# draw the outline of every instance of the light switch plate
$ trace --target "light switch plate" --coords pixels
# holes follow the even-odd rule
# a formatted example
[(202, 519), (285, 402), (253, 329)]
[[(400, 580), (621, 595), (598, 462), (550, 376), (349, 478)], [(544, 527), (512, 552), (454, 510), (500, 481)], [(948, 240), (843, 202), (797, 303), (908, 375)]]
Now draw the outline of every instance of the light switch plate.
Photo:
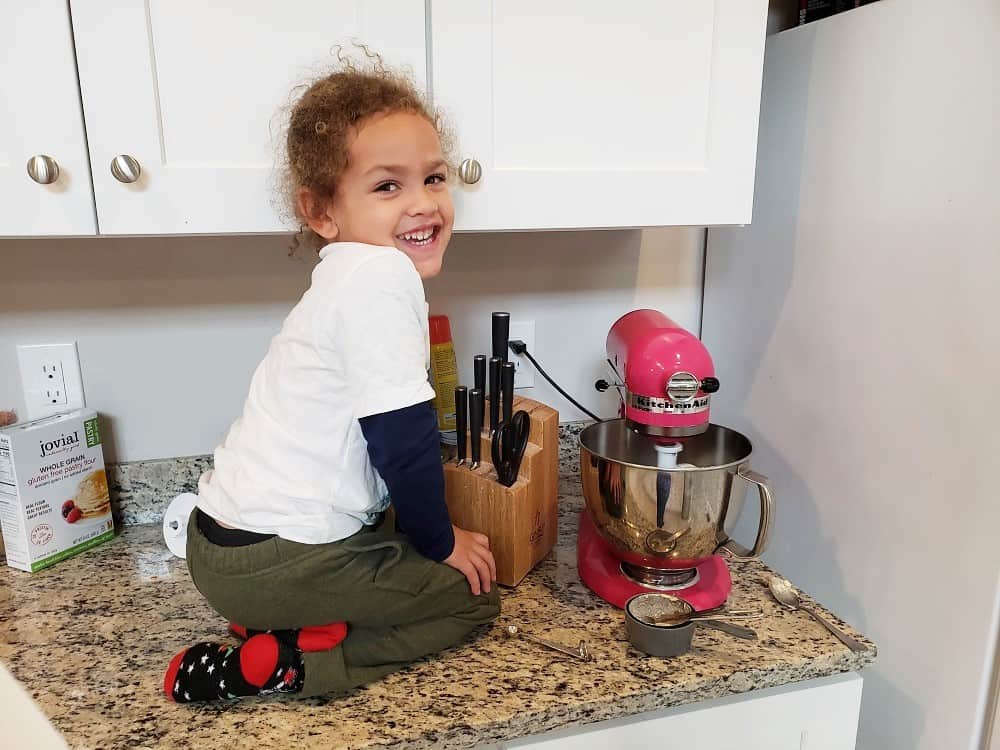
[(66, 344), (18, 345), (17, 352), (23, 392), (28, 419), (36, 419), (85, 406), (82, 377), (76, 342)]

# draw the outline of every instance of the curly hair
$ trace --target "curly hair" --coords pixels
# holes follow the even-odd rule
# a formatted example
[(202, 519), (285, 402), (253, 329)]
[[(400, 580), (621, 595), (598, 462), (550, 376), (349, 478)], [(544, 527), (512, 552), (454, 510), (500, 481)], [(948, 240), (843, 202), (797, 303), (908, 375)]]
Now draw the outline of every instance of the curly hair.
[(317, 206), (326, 206), (333, 200), (341, 178), (348, 165), (350, 139), (368, 118), (378, 115), (406, 112), (425, 118), (437, 131), (446, 161), (451, 165), (452, 135), (439, 111), (431, 105), (419, 91), (410, 74), (387, 67), (381, 57), (358, 44), (366, 59), (358, 63), (337, 46), (338, 69), (312, 82), (292, 105), (287, 123), (283, 164), (279, 174), (286, 212), (297, 221), (299, 230), (292, 243), (291, 253), (302, 243), (318, 250), (327, 242), (310, 229), (296, 199), (303, 187), (315, 197)]

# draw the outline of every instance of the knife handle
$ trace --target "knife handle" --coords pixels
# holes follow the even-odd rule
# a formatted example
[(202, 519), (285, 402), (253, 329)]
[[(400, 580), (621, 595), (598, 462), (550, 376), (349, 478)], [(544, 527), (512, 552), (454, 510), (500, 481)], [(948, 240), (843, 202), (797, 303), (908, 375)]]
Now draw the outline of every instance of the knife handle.
[(498, 357), (494, 356), (489, 361), (489, 410), (490, 414), (489, 429), (491, 434), (495, 431), (499, 422), (499, 415), (501, 384), (501, 374), (502, 360)]
[(484, 396), (482, 390), (478, 389), (474, 389), (469, 392), (469, 413), (471, 433), (471, 467), (474, 469), (478, 467), (481, 455), (481, 443), (483, 403)]
[[(474, 388), (479, 389), (484, 395), (487, 391), (487, 355), (474, 355)], [(480, 424), (482, 424), (485, 418), (484, 414), (481, 409), (480, 414)], [(485, 406), (485, 402), (483, 402), (483, 409)]]
[(499, 357), (503, 363), (507, 361), (509, 334), (510, 312), (492, 312), (492, 353), (493, 357)]
[(460, 465), (464, 464), (466, 459), (466, 447), (468, 416), (468, 390), (466, 386), (457, 386), (455, 389), (455, 408), (457, 443), (457, 463)]
[(502, 393), (501, 397), (502, 407), (502, 419), (505, 424), (511, 422), (512, 413), (515, 371), (515, 366), (513, 362), (505, 362), (502, 366), (501, 385)]

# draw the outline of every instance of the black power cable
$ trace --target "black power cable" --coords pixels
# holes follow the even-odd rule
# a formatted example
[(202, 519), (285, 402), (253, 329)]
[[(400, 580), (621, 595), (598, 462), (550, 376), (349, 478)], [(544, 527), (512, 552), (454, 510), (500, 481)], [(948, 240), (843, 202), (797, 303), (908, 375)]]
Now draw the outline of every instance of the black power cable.
[(558, 385), (545, 371), (539, 364), (528, 350), (526, 344), (520, 340), (510, 340), (508, 343), (509, 348), (517, 356), (525, 355), (538, 372), (542, 376), (565, 398), (580, 410), (595, 420), (599, 422), (605, 421), (583, 406)]

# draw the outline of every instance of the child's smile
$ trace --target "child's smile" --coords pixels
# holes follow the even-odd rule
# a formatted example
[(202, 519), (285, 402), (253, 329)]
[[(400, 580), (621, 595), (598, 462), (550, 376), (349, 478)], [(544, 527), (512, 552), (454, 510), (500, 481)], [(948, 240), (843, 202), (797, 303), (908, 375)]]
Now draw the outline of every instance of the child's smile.
[(363, 124), (350, 143), (348, 165), (341, 178), (333, 204), (328, 210), (329, 231), (319, 233), (330, 240), (361, 242), (398, 248), (411, 259), (423, 279), (438, 274), (450, 238), (454, 217), (454, 210), (447, 182), (447, 169), (436, 130), (424, 117), (409, 113), (394, 113), (373, 118)]
[(441, 235), (442, 225), (437, 223), (426, 223), (418, 226), (409, 228), (404, 232), (395, 236), (395, 246), (409, 256), (416, 265), (418, 257), (435, 253), (440, 245), (438, 241)]
[(416, 229), (397, 236), (397, 239), (407, 242), (416, 247), (424, 247), (436, 237), (440, 227), (433, 225), (428, 226)]

